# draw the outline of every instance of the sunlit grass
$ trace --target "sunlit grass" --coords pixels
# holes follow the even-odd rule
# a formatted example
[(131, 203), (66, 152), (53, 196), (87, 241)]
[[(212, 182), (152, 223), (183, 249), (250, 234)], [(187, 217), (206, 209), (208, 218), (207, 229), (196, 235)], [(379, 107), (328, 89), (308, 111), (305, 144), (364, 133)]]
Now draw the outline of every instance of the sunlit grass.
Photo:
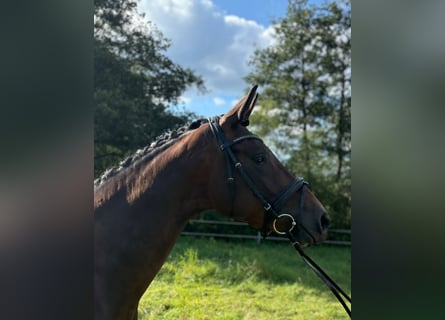
[[(301, 258), (289, 244), (265, 242), (258, 246), (255, 242), (240, 242), (182, 237), (176, 245), (166, 263), (141, 300), (139, 307), (139, 319), (297, 319), (350, 319), (329, 290), (321, 281), (304, 263)], [(304, 249), (320, 266), (350, 295), (350, 247), (341, 247), (321, 246)]]

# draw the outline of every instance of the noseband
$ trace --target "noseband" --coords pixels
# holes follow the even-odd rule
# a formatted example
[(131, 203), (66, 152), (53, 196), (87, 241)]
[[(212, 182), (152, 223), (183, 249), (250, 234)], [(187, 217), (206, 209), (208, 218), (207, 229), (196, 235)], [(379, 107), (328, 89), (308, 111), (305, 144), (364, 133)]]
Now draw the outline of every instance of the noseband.
[[(294, 180), (278, 194), (272, 202), (269, 202), (258, 189), (252, 180), (247, 174), (244, 169), (241, 162), (237, 159), (231, 148), (235, 144), (248, 139), (255, 139), (261, 141), (263, 140), (254, 134), (246, 135), (235, 139), (231, 141), (227, 141), (224, 133), (219, 123), (219, 118), (217, 116), (209, 119), (210, 128), (217, 139), (221, 150), (224, 152), (226, 167), (227, 179), (231, 200), (231, 212), (233, 215), (233, 207), (235, 194), (234, 191), (234, 185), (233, 166), (237, 169), (240, 175), (248, 187), (252, 192), (261, 202), (265, 211), (265, 216), (263, 222), (263, 236), (267, 235), (268, 216), (274, 218), (272, 225), (275, 232), (283, 235), (291, 232), (296, 225), (295, 219), (291, 214), (285, 213), (278, 213), (282, 208), (291, 195), (301, 190), (300, 209), (300, 213), (302, 212), (304, 200), (304, 186), (308, 184), (303, 178), (298, 178)], [(278, 230), (276, 223), (281, 219), (290, 219), (291, 225), (288, 230)], [(309, 235), (313, 238), (310, 232)]]
[[(297, 224), (293, 216), (287, 213), (278, 213), (291, 195), (301, 190), (299, 214), (302, 213), (304, 202), (304, 187), (309, 184), (302, 178), (297, 178), (294, 180), (277, 195), (273, 201), (269, 202), (257, 188), (251, 179), (244, 170), (242, 164), (235, 156), (231, 148), (235, 144), (247, 139), (255, 139), (261, 141), (263, 140), (255, 135), (248, 135), (237, 138), (231, 141), (227, 141), (224, 133), (219, 123), (219, 117), (214, 117), (209, 119), (210, 128), (217, 139), (221, 150), (224, 152), (227, 176), (231, 201), (231, 214), (233, 214), (234, 196), (235, 198), (234, 185), (233, 166), (236, 168), (246, 184), (253, 193), (261, 202), (265, 211), (265, 216), (263, 222), (263, 236), (267, 235), (268, 216), (274, 219), (272, 225), (275, 232), (287, 236), (294, 247), (306, 263), (328, 287), (336, 297), (351, 318), (351, 312), (342, 296), (351, 303), (351, 298), (309, 257), (302, 250), (299, 243), (291, 232)], [(276, 225), (277, 221), (286, 218), (291, 220), (291, 227), (287, 230), (278, 230)], [(302, 224), (297, 227), (302, 228), (315, 242), (315, 238)]]

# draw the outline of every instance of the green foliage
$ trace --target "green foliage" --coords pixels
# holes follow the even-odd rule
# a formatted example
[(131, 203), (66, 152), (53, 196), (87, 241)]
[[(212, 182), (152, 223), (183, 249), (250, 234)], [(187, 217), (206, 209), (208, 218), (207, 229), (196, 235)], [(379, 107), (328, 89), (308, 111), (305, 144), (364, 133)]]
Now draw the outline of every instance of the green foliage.
[(96, 0), (95, 5), (94, 41), (95, 45), (94, 58), (95, 66), (94, 71), (95, 87), (94, 96), (96, 105), (95, 114), (95, 177), (107, 167), (115, 163), (129, 153), (146, 144), (167, 129), (183, 123), (189, 118), (190, 114), (173, 114), (167, 107), (178, 102), (178, 98), (187, 87), (194, 85), (204, 91), (203, 81), (189, 69), (185, 69), (171, 61), (164, 53), (170, 44), (151, 22), (146, 22), (136, 9), (136, 0)]
[(255, 70), (245, 78), (249, 84), (258, 83), (263, 90), (258, 102), (260, 106), (252, 116), (254, 125), (253, 130), (262, 135), (268, 135), (267, 141), (274, 145), (278, 155), (295, 175), (303, 176), (310, 182), (313, 189), (333, 216), (333, 227), (350, 227), (351, 201), (351, 81), (350, 1), (332, 1), (319, 6), (309, 6), (305, 0), (290, 0), (285, 18), (276, 21), (275, 30), (276, 45), (262, 50), (256, 50), (250, 62)]
[[(288, 243), (263, 243), (259, 246), (253, 241), (230, 241), (181, 237), (163, 267), (142, 298), (139, 307), (139, 315), (141, 319), (297, 319), (348, 319), (347, 315), (330, 291), (303, 261)], [(350, 248), (321, 246), (304, 250), (350, 295), (351, 282)]]

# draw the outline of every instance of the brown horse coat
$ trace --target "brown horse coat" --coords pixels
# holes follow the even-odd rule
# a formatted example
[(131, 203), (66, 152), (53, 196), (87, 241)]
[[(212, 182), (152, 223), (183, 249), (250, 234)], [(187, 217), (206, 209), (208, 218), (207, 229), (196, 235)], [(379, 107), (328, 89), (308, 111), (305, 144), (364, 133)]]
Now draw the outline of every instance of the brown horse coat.
[[(137, 319), (137, 309), (139, 300), (165, 261), (175, 242), (189, 219), (203, 210), (214, 209), (237, 220), (245, 221), (257, 228), (262, 228), (264, 220), (264, 209), (249, 189), (236, 176), (236, 196), (232, 200), (227, 187), (225, 173), (225, 159), (206, 121), (195, 122), (188, 130), (182, 129), (173, 133), (165, 141), (139, 151), (132, 157), (123, 161), (120, 167), (111, 170), (95, 183), (94, 205), (95, 211), (95, 319)], [(248, 174), (265, 196), (271, 198), (280, 192), (293, 178), (273, 154), (261, 141), (251, 139), (233, 146), (233, 151), (239, 158)], [(255, 88), (219, 121), (228, 140), (250, 134), (246, 127), (256, 99)], [(306, 191), (304, 212), (294, 218), (306, 227), (317, 242), (325, 239), (327, 223), (319, 222), (329, 220), (323, 207), (313, 194)], [(294, 196), (286, 204), (286, 210), (295, 216), (300, 197)], [(314, 242), (302, 232), (296, 231), (296, 237), (304, 243)], [(254, 163), (259, 154), (264, 158), (264, 164)]]

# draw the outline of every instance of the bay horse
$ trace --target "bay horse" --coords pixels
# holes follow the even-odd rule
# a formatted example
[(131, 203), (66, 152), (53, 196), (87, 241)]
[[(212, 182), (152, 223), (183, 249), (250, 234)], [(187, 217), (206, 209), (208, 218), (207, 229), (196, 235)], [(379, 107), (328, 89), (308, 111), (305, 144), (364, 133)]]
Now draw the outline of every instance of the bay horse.
[(94, 275), (95, 293), (95, 319), (118, 320), (136, 320), (139, 300), (164, 263), (176, 241), (189, 219), (203, 211), (212, 209), (236, 220), (246, 222), (267, 234), (274, 231), (283, 234), (290, 231), (301, 246), (316, 244), (325, 239), (330, 219), (324, 207), (308, 188), (306, 182), (301, 178), (295, 179), (285, 168), (259, 137), (250, 133), (246, 127), (258, 96), (256, 85), (234, 107), (223, 116), (194, 122), (190, 125), (171, 132), (121, 162), (119, 166), (107, 171), (95, 181), (94, 198), (95, 271)]

